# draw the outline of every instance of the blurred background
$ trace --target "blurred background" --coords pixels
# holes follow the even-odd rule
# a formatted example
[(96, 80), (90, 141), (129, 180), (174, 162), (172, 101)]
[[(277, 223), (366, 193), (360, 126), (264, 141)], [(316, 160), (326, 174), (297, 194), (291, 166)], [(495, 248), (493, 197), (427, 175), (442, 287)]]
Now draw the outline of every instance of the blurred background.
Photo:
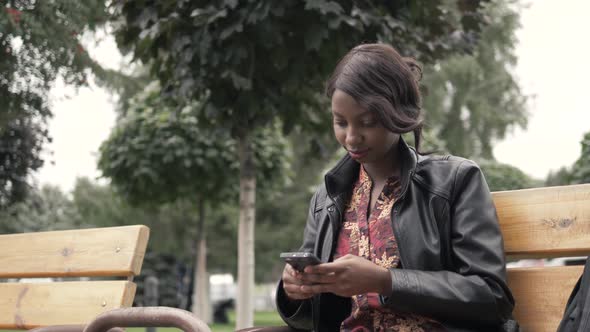
[[(298, 249), (311, 195), (331, 165), (344, 154), (332, 137), (329, 104), (323, 94), (323, 84), (340, 57), (361, 42), (386, 42), (423, 64), (423, 105), (426, 121), (424, 149), (463, 156), (479, 162), (492, 191), (590, 182), (590, 110), (585, 99), (590, 67), (590, 47), (585, 41), (590, 30), (589, 3), (583, 0), (550, 1), (482, 0), (411, 1), (243, 0), (196, 1), (180, 0), (144, 1), (51, 1), (4, 0), (0, 2), (0, 234), (75, 228), (144, 224), (152, 229), (135, 305), (169, 305), (193, 311), (223, 327), (234, 322), (233, 312), (238, 296), (238, 261), (251, 259), (253, 280), (243, 279), (242, 287), (253, 287), (254, 298), (244, 304), (260, 324), (280, 322), (272, 312), (274, 288), (283, 268), (278, 253)], [(144, 280), (149, 277), (157, 278), (158, 299), (148, 299)]]

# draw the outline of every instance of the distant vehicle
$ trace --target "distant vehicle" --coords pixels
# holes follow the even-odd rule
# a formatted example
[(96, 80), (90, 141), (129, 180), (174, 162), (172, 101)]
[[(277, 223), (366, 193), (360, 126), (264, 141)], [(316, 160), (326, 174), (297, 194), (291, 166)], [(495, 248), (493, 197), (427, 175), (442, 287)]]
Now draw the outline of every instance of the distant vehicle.
[(214, 274), (209, 277), (210, 287), (210, 299), (213, 306), (221, 302), (229, 300), (236, 300), (236, 291), (237, 287), (233, 277), (231, 274)]
[(587, 256), (578, 256), (574, 257), (563, 257), (551, 259), (525, 259), (507, 263), (507, 268), (532, 267), (538, 267), (559, 266), (584, 265), (586, 261)]
[(236, 284), (232, 275), (230, 274), (214, 274), (209, 277), (210, 297), (211, 305), (213, 308), (213, 319), (214, 323), (225, 324), (229, 323), (228, 311), (234, 307), (236, 295)]
[(577, 257), (564, 257), (556, 258), (549, 260), (545, 266), (561, 266), (580, 265), (584, 265), (586, 261), (587, 256), (581, 256)]
[(20, 283), (47, 283), (52, 282), (55, 280), (52, 278), (19, 278), (18, 281)]

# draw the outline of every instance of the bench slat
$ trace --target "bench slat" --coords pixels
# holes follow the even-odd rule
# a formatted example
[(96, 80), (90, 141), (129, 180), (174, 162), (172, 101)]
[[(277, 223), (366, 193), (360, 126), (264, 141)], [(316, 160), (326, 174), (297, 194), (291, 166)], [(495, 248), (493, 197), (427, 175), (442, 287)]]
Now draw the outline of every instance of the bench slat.
[(590, 242), (587, 237), (590, 232), (590, 184), (540, 188), (492, 193), (504, 239), (506, 255), (516, 255), (522, 258), (527, 257), (585, 256), (590, 253)]
[(0, 278), (43, 277), (111, 276), (132, 276), (140, 273), (149, 235), (149, 228), (143, 225), (74, 230), (1, 235), (0, 236)]
[(40, 326), (70, 324), (87, 324), (99, 314), (107, 310), (123, 307), (131, 307), (136, 288), (134, 282), (124, 281), (99, 281), (77, 282), (22, 283), (0, 283), (0, 329), (28, 329)]
[(508, 283), (516, 302), (514, 313), (516, 319), (525, 331), (552, 332), (556, 331), (562, 317), (567, 301), (572, 290), (583, 271), (584, 266), (560, 266), (554, 267), (516, 268), (508, 269)]

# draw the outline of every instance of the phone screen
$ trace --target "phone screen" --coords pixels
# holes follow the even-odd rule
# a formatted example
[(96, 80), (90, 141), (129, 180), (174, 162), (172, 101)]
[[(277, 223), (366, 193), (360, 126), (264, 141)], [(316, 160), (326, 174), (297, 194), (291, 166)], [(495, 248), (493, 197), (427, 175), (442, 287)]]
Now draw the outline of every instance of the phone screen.
[(314, 254), (306, 252), (287, 252), (285, 253), (281, 253), (280, 257), (287, 263), (291, 265), (294, 269), (298, 271), (303, 272), (306, 266), (320, 264), (321, 262)]

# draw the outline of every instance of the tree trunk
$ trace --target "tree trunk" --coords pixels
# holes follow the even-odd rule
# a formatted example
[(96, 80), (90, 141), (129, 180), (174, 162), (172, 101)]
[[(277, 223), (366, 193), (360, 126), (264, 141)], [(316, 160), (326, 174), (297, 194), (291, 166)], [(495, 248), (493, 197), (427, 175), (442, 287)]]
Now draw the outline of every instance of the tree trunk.
[(196, 252), (195, 275), (193, 295), (193, 301), (192, 312), (208, 324), (211, 320), (211, 314), (209, 299), (209, 283), (207, 271), (206, 257), (207, 253), (206, 241), (204, 225), (205, 217), (205, 205), (202, 199), (199, 199), (199, 218), (197, 226), (197, 235)]
[(238, 246), (238, 293), (236, 311), (236, 330), (253, 326), (254, 268), (254, 235), (255, 213), (255, 196), (256, 188), (255, 167), (253, 161), (253, 153), (251, 147), (250, 137), (246, 134), (239, 138), (238, 143), (240, 167), (240, 206), (239, 223)]

